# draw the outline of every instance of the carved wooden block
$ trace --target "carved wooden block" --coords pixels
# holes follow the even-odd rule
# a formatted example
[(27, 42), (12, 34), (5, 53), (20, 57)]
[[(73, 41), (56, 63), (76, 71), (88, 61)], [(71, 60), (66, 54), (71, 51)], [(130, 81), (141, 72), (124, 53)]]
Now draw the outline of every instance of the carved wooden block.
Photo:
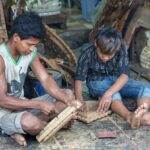
[(47, 140), (51, 137), (65, 125), (73, 118), (77, 110), (77, 109), (81, 107), (81, 104), (79, 103), (75, 106), (77, 107), (71, 106), (69, 106), (65, 109), (56, 117), (48, 123), (44, 129), (39, 133), (40, 134), (36, 136), (36, 138), (38, 141), (39, 142), (43, 142)]
[(86, 123), (90, 123), (98, 119), (105, 117), (112, 112), (110, 111), (109, 111), (105, 113), (98, 113), (96, 112), (98, 105), (98, 101), (90, 100), (92, 101), (86, 101), (86, 106), (85, 111), (81, 112), (78, 113), (77, 118), (79, 120)]

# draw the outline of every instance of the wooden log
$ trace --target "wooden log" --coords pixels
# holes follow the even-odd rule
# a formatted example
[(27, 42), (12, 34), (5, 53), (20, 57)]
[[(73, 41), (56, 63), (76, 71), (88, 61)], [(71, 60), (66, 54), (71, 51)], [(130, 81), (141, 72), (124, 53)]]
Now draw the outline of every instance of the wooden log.
[(76, 106), (69, 106), (65, 109), (56, 117), (46, 125), (46, 127), (39, 133), (40, 134), (36, 136), (36, 138), (38, 141), (39, 142), (43, 142), (47, 140), (51, 137), (65, 125), (73, 118), (77, 110), (77, 109), (81, 107), (81, 104), (79, 103), (77, 103)]
[(90, 100), (92, 101), (86, 101), (86, 110), (82, 112), (79, 112), (77, 116), (77, 119), (81, 121), (86, 123), (90, 123), (98, 119), (100, 119), (107, 116), (107, 115), (111, 113), (111, 111), (109, 111), (105, 113), (99, 113), (96, 111), (98, 106), (98, 101)]

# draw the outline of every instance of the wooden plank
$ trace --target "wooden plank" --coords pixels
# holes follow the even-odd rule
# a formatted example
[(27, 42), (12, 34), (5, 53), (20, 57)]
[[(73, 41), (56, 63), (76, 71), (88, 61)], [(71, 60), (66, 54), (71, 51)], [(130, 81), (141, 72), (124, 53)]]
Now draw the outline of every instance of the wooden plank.
[(77, 109), (81, 107), (81, 103), (77, 103), (76, 106), (69, 106), (65, 109), (56, 117), (46, 125), (46, 127), (39, 133), (40, 134), (36, 136), (36, 138), (38, 141), (39, 142), (43, 142), (47, 140), (51, 137), (65, 125), (73, 118), (77, 110)]
[(92, 101), (86, 101), (86, 110), (83, 112), (79, 112), (77, 116), (77, 119), (81, 121), (86, 123), (90, 123), (98, 119), (100, 119), (107, 116), (107, 115), (111, 113), (111, 111), (109, 111), (105, 113), (99, 113), (95, 110), (97, 110), (98, 102), (99, 101), (90, 100)]

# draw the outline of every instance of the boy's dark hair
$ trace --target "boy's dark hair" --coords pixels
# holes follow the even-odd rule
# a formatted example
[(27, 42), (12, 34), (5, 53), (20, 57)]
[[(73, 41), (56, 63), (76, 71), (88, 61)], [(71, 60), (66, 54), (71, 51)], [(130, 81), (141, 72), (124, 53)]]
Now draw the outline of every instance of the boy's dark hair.
[(96, 37), (95, 41), (97, 46), (100, 50), (101, 53), (103, 54), (110, 55), (114, 54), (118, 51), (119, 51), (120, 48), (122, 44), (122, 36), (121, 32), (120, 32), (115, 29), (111, 27), (103, 27), (105, 26), (102, 27), (99, 29), (97, 34)]
[(31, 37), (38, 38), (38, 39), (42, 39), (44, 35), (44, 27), (41, 19), (36, 13), (32, 12), (26, 12), (16, 17), (16, 19), (14, 21), (9, 34), (9, 38), (11, 38), (16, 32), (20, 37), (22, 39), (27, 39)]

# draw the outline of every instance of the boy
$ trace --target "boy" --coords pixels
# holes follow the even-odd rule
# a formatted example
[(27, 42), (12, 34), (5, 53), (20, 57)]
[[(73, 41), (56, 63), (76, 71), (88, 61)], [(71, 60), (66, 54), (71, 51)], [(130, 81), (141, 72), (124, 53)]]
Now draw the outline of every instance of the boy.
[[(27, 12), (19, 16), (15, 19), (12, 27), (10, 31), (10, 36), (8, 42), (0, 44), (0, 107), (0, 127), (4, 133), (9, 135), (17, 142), (21, 145), (25, 145), (27, 144), (23, 134), (29, 133), (34, 135), (39, 133), (44, 127), (49, 120), (58, 112), (62, 111), (66, 106), (70, 104), (73, 98), (73, 94), (71, 90), (65, 89), (60, 89), (52, 78), (46, 71), (46, 69), (42, 66), (36, 53), (36, 46), (40, 41), (44, 34), (44, 28), (41, 19), (35, 14), (31, 12)], [(27, 70), (30, 65), (33, 72), (37, 78), (41, 83), (47, 92), (48, 94), (41, 97), (36, 98), (36, 100), (30, 100), (24, 97), (23, 93), (23, 89), (24, 81), (26, 76)], [(54, 102), (51, 96), (56, 99)]]
[[(98, 32), (96, 36), (94, 45), (92, 44), (88, 47), (86, 49), (81, 55), (78, 61), (78, 64), (76, 72), (75, 81), (75, 93), (76, 99), (78, 99), (84, 104), (82, 93), (82, 81), (86, 80), (87, 87), (91, 96), (96, 98), (100, 101), (97, 109), (98, 112), (106, 112), (111, 107), (112, 111), (118, 114), (131, 124), (131, 127), (142, 125), (150, 125), (150, 112), (148, 112), (150, 105), (150, 86), (138, 81), (133, 80), (128, 77), (128, 58), (127, 47), (123, 41), (122, 36), (120, 32), (110, 27), (102, 27)], [(128, 98), (137, 99), (138, 108), (133, 115), (124, 105), (121, 98)]]

